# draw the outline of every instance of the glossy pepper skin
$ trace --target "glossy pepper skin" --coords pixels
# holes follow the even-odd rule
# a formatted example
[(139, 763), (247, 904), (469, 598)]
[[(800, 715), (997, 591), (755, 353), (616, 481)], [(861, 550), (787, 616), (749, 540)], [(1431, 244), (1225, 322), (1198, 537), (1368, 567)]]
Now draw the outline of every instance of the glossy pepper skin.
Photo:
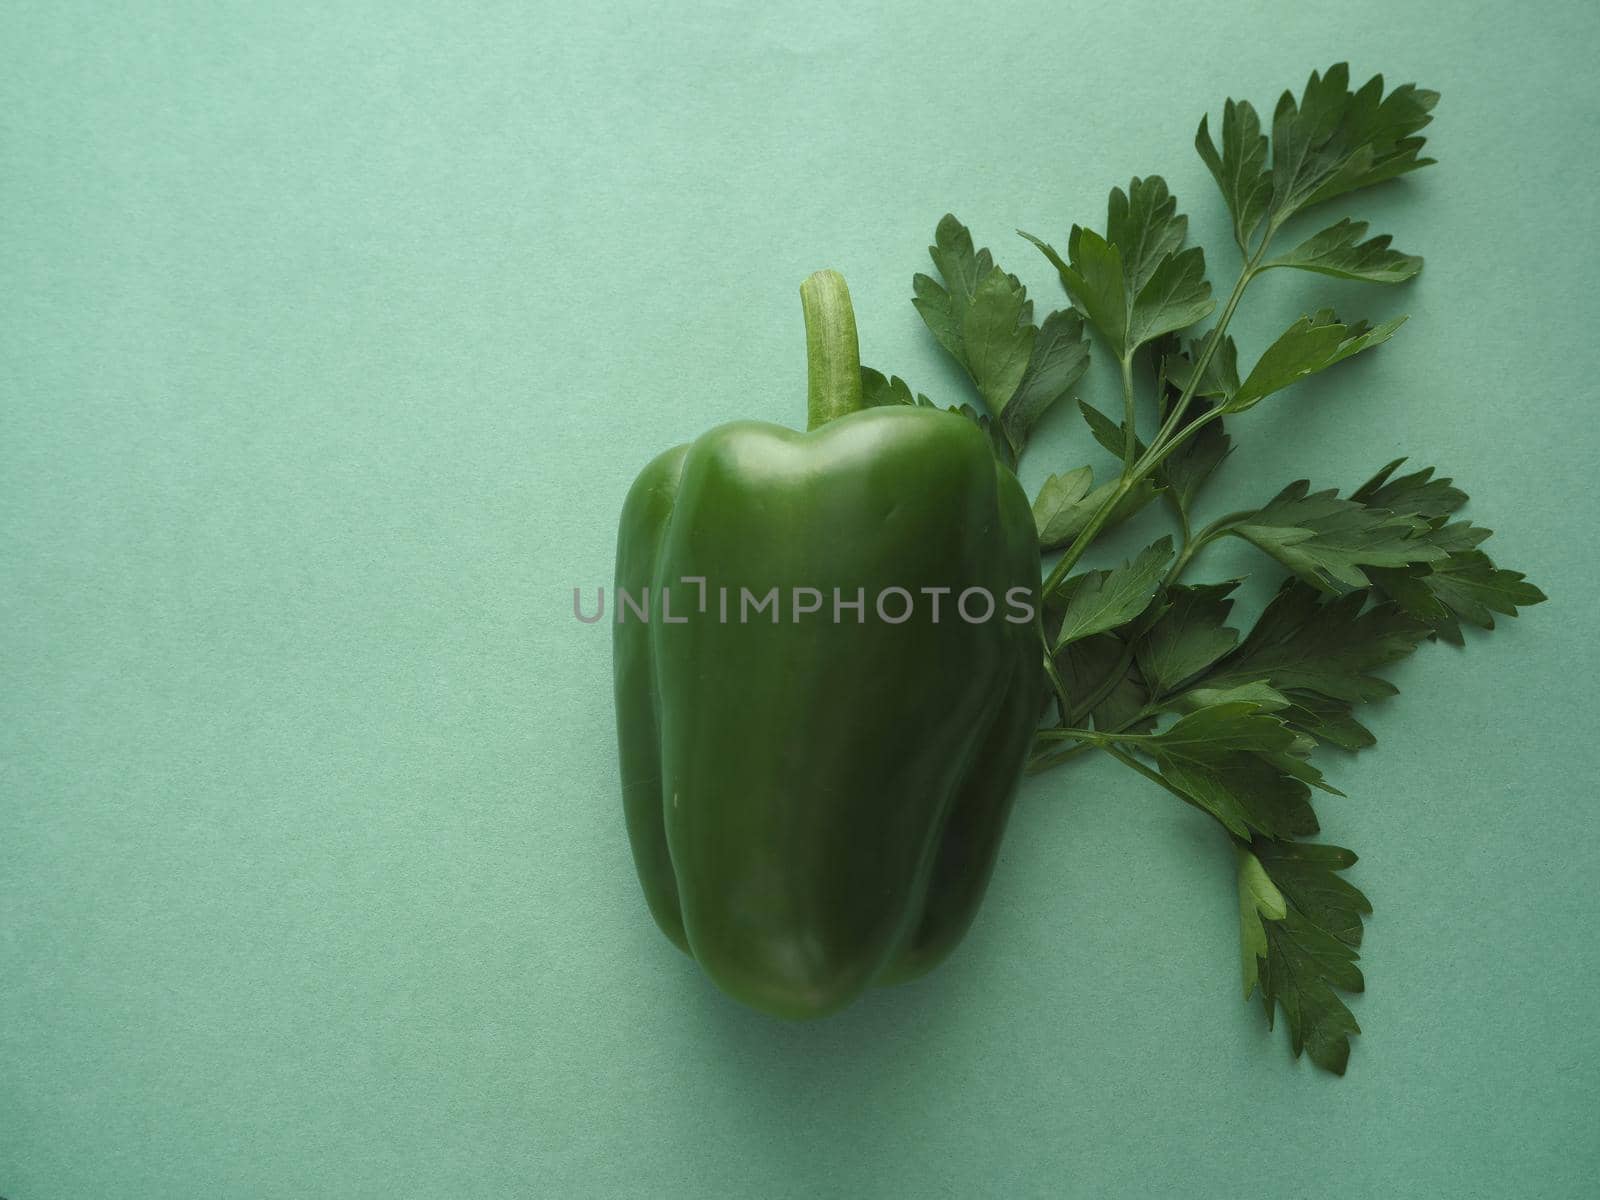
[[(647, 587), (653, 606), (648, 623), (630, 609), (614, 627), (615, 684), (626, 822), (641, 883), (655, 921), (727, 993), (763, 1011), (794, 1019), (835, 1012), (872, 984), (908, 980), (940, 962), (968, 928), (987, 883), (1040, 707), (1043, 662), (1029, 611), (1038, 598), (1039, 552), (1027, 497), (975, 425), (954, 413), (905, 406), (867, 409), (817, 402), (818, 364), (813, 360), (813, 429), (805, 434), (753, 421), (727, 424), (658, 457), (641, 474), (624, 503), (615, 584), (637, 599)], [(992, 617), (973, 623), (958, 614), (956, 599), (970, 588), (983, 588), (996, 602)], [(796, 588), (821, 592), (821, 610), (795, 616)], [(852, 323), (845, 365), (857, 372)], [(669, 592), (673, 624), (661, 617), (662, 590)], [(776, 586), (777, 608), (753, 609)], [(864, 607), (834, 609), (834, 592)], [(968, 612), (986, 608), (975, 593)]]

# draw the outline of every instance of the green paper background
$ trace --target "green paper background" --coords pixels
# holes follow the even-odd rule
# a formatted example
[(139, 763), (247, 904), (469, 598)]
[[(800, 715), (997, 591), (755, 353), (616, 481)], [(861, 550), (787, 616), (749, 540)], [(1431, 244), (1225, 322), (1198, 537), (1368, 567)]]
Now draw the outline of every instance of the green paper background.
[[(70, 4), (6, 3), (0, 29), (0, 1194), (13, 1200), (303, 1196), (1594, 1196), (1600, 1163), (1593, 519), (1596, 15), (1582, 3), (1111, 4), (529, 5)], [(799, 423), (804, 394), (799, 279), (828, 264), (852, 281), (866, 360), (951, 400), (959, 383), (906, 301), (935, 221), (954, 209), (1048, 307), (1061, 293), (1015, 227), (1061, 239), (1072, 220), (1100, 223), (1107, 187), (1139, 172), (1166, 175), (1225, 288), (1235, 266), (1217, 196), (1190, 144), (1197, 118), (1231, 94), (1264, 104), (1334, 59), (1443, 91), (1429, 146), (1442, 165), (1337, 205), (1429, 261), (1401, 290), (1268, 276), (1235, 325), (1247, 356), (1302, 310), (1331, 300), (1350, 315), (1414, 314), (1391, 345), (1242, 417), (1211, 511), (1263, 499), (1296, 475), (1348, 488), (1400, 453), (1454, 474), (1502, 562), (1526, 570), (1554, 599), (1492, 636), (1425, 650), (1392, 674), (1403, 694), (1369, 711), (1379, 748), (1327, 766), (1348, 799), (1321, 802), (1327, 837), (1362, 853), (1353, 877), (1374, 899), (1350, 1076), (1318, 1074), (1239, 997), (1232, 861), (1212, 827), (1112, 761), (1028, 782), (982, 916), (947, 967), (818, 1025), (782, 1025), (727, 1002), (653, 929), (634, 880), (618, 807), (607, 629), (571, 619), (571, 588), (608, 583), (616, 515), (631, 477), (657, 450), (734, 416)], [(1103, 456), (1063, 411), (1029, 457), (1023, 482)], [(1205, 560), (1213, 578), (1262, 564), (1232, 549)], [(1101, 362), (1084, 394), (1108, 396)]]

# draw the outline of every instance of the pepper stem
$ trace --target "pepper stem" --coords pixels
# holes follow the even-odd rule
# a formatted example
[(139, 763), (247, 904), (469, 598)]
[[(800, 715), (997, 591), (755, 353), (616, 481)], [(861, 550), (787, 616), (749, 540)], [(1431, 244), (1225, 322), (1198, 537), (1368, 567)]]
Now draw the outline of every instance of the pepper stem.
[(827, 422), (860, 410), (863, 406), (862, 384), (857, 331), (849, 294), (843, 277), (834, 270), (822, 270), (811, 275), (801, 284), (800, 291), (806, 332), (808, 389), (807, 412), (807, 430), (816, 430)]

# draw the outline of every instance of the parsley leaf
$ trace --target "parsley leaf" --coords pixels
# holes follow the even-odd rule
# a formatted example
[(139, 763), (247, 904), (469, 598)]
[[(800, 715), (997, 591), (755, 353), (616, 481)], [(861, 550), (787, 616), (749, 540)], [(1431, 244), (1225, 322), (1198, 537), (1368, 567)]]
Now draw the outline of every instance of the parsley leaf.
[[(1194, 395), (1207, 398), (1226, 399), (1236, 394), (1241, 386), (1237, 365), (1237, 348), (1232, 338), (1225, 335), (1209, 362), (1201, 379), (1195, 386)], [(1178, 353), (1174, 340), (1173, 348), (1164, 359), (1164, 368), (1169, 382), (1180, 390), (1188, 386), (1192, 377), (1193, 363), (1198, 359), (1200, 346), (1204, 339), (1190, 341), (1187, 353)]]
[(1202, 117), (1194, 145), (1218, 184), (1233, 220), (1235, 239), (1242, 251), (1248, 254), (1250, 239), (1266, 212), (1271, 200), (1271, 180), (1265, 169), (1269, 141), (1261, 131), (1260, 119), (1251, 103), (1229, 100), (1225, 103), (1222, 127), (1223, 148), (1220, 156), (1208, 132), (1208, 117)]
[[(1060, 548), (1072, 540), (1088, 523), (1117, 488), (1118, 481), (1113, 479), (1090, 490), (1093, 470), (1086, 466), (1064, 474), (1048, 476), (1032, 506), (1041, 546), (1046, 551)], [(1145, 480), (1134, 486), (1116, 505), (1103, 527), (1108, 530), (1127, 520), (1155, 498), (1158, 490), (1151, 481)]]
[(1242, 847), (1237, 847), (1237, 885), (1239, 900), (1241, 947), (1241, 968), (1244, 998), (1248, 1000), (1257, 987), (1259, 979), (1259, 961), (1268, 958), (1269, 948), (1263, 920), (1282, 921), (1287, 915), (1287, 901), (1255, 856)]
[(1517, 617), (1520, 608), (1540, 603), (1548, 598), (1520, 572), (1499, 568), (1481, 551), (1465, 550), (1452, 553), (1430, 570), (1411, 573), (1390, 571), (1374, 572), (1375, 583), (1403, 609), (1429, 622), (1441, 638), (1460, 646), (1464, 641), (1459, 627), (1462, 620), (1485, 630), (1495, 629), (1494, 614)]
[(980, 282), (962, 318), (961, 339), (967, 367), (989, 412), (999, 415), (1016, 390), (1027, 367), (1038, 331), (1027, 318), (1032, 308), (1020, 282), (996, 266)]
[[(1121, 423), (1113, 421), (1098, 409), (1080, 400), (1079, 409), (1096, 442), (1109, 453), (1118, 458), (1122, 456), (1125, 437), (1125, 426)], [(1142, 453), (1144, 449), (1143, 443), (1136, 440), (1137, 453)]]
[(1281, 714), (1286, 723), (1319, 741), (1350, 751), (1358, 750), (1375, 744), (1375, 736), (1353, 716), (1353, 704), (1348, 701), (1332, 698), (1304, 689), (1288, 689), (1281, 694), (1288, 704)]
[(1049, 313), (1040, 327), (1033, 343), (1031, 353), (1015, 391), (1002, 407), (1001, 422), (1009, 441), (1019, 456), (1041, 416), (1064, 396), (1087, 370), (1089, 359), (1088, 342), (1081, 315), (1071, 309)]
[(1278, 712), (1290, 707), (1290, 701), (1264, 681), (1215, 688), (1202, 685), (1192, 686), (1165, 698), (1162, 702), (1162, 710), (1180, 713), (1188, 713), (1217, 705), (1238, 702), (1248, 702), (1265, 712)]
[(1302, 914), (1349, 946), (1359, 946), (1363, 935), (1362, 915), (1372, 912), (1370, 904), (1361, 892), (1337, 873), (1353, 865), (1358, 857), (1350, 851), (1336, 846), (1300, 843), (1270, 843), (1257, 842), (1252, 849), (1277, 886)]
[(1348, 326), (1338, 322), (1331, 310), (1323, 309), (1313, 316), (1300, 318), (1268, 348), (1235, 393), (1224, 402), (1224, 410), (1231, 412), (1244, 412), (1267, 396), (1288, 386), (1311, 374), (1321, 371), (1362, 351), (1387, 341), (1406, 319), (1403, 315), (1374, 328), (1363, 321)]
[(1428, 626), (1387, 603), (1364, 609), (1368, 596), (1360, 590), (1324, 600), (1315, 589), (1291, 579), (1280, 589), (1242, 645), (1206, 676), (1207, 687), (1227, 687), (1264, 681), (1284, 693), (1301, 690), (1354, 704), (1393, 695), (1397, 689), (1371, 672), (1409, 655), (1428, 634)]
[(928, 275), (918, 274), (913, 277), (914, 306), (942, 346), (965, 368), (967, 363), (962, 335), (965, 317), (980, 284), (995, 267), (988, 249), (975, 250), (969, 230), (951, 214), (946, 214), (937, 225), (934, 245), (929, 247), (929, 254), (947, 286), (943, 287)]
[(1062, 625), (1055, 644), (1057, 650), (1071, 642), (1118, 626), (1141, 614), (1149, 604), (1173, 554), (1172, 537), (1164, 537), (1143, 551), (1131, 561), (1111, 570), (1090, 571), (1068, 579), (1056, 595), (1047, 599), (1062, 604)]
[(1400, 459), (1389, 464), (1352, 494), (1353, 499), (1425, 520), (1428, 528), (1418, 537), (1439, 553), (1437, 559), (1408, 567), (1397, 566), (1369, 572), (1376, 589), (1406, 613), (1428, 623), (1439, 637), (1456, 645), (1462, 645), (1461, 621), (1489, 630), (1495, 628), (1494, 615), (1517, 616), (1519, 608), (1541, 603), (1547, 597), (1521, 573), (1497, 567), (1487, 554), (1476, 548), (1492, 534), (1467, 522), (1446, 523), (1447, 518), (1465, 504), (1468, 498), (1448, 477), (1435, 477), (1433, 468), (1425, 468), (1397, 477), (1393, 474), (1406, 460)]
[(1138, 738), (1136, 748), (1154, 758), (1165, 780), (1238, 837), (1248, 837), (1254, 831), (1272, 839), (1315, 833), (1319, 827), (1309, 803), (1310, 785), (1331, 791), (1319, 771), (1300, 757), (1309, 746), (1302, 736), (1274, 715), (1247, 701), (1231, 701), (1192, 711), (1163, 732)]
[(1290, 1028), (1292, 1049), (1297, 1058), (1304, 1050), (1319, 1067), (1343, 1076), (1348, 1064), (1350, 1037), (1360, 1033), (1359, 1023), (1335, 991), (1363, 992), (1364, 979), (1355, 964), (1356, 952), (1292, 909), (1283, 921), (1264, 925), (1269, 952), (1260, 965), (1261, 991), (1270, 1029), (1274, 1026), (1274, 1004), (1282, 1008)]
[(1106, 340), (1120, 360), (1128, 360), (1137, 348), (1165, 333), (1188, 327), (1208, 315), (1215, 306), (1205, 279), (1204, 252), (1198, 247), (1181, 249), (1187, 233), (1187, 218), (1176, 213), (1176, 203), (1162, 177), (1133, 178), (1127, 192), (1115, 187), (1110, 195), (1105, 236), (1074, 224), (1070, 232), (1066, 259), (1042, 239), (1024, 233), (1052, 263), (1072, 301)]
[(1195, 136), (1195, 147), (1215, 179), (1233, 219), (1235, 240), (1248, 258), (1253, 235), (1266, 217), (1269, 236), (1293, 215), (1340, 194), (1366, 187), (1433, 163), (1420, 155), (1425, 139), (1416, 133), (1428, 124), (1439, 94), (1407, 83), (1384, 95), (1383, 78), (1377, 75), (1356, 91), (1350, 91), (1348, 65), (1340, 62), (1321, 75), (1313, 72), (1299, 100), (1285, 90), (1274, 111), (1270, 143), (1271, 167), (1267, 166), (1269, 144), (1256, 111), (1250, 103), (1227, 100), (1221, 125), (1222, 148), (1219, 154), (1204, 117)]
[(1369, 506), (1386, 509), (1400, 515), (1417, 515), (1430, 518), (1449, 515), (1460, 509), (1468, 499), (1466, 494), (1453, 486), (1453, 480), (1444, 477), (1434, 478), (1434, 468), (1425, 468), (1396, 478), (1393, 473), (1407, 461), (1404, 457), (1389, 463), (1373, 477), (1353, 492), (1351, 498)]
[(1219, 584), (1179, 585), (1167, 589), (1168, 609), (1137, 645), (1137, 659), (1140, 669), (1152, 692), (1159, 695), (1173, 691), (1183, 682), (1204, 670), (1235, 647), (1239, 632), (1225, 624), (1233, 603), (1229, 597), (1240, 581), (1235, 580)]
[(1301, 689), (1278, 690), (1263, 680), (1250, 683), (1213, 686), (1200, 682), (1162, 698), (1159, 702), (1161, 710), (1185, 713), (1218, 704), (1245, 701), (1255, 704), (1263, 711), (1275, 713), (1290, 727), (1318, 741), (1355, 751), (1376, 743), (1373, 735), (1352, 716), (1353, 704)]
[(1040, 417), (1066, 394), (1087, 369), (1089, 351), (1081, 317), (1072, 311), (1051, 312), (1040, 325), (1034, 325), (1032, 304), (1021, 281), (995, 264), (988, 249), (975, 249), (969, 229), (949, 213), (938, 224), (929, 254), (945, 285), (922, 273), (913, 277), (914, 305), (938, 342), (968, 372), (989, 415), (998, 421), (1007, 463), (1015, 464)]
[(1086, 525), (1098, 506), (1084, 503), (1092, 485), (1093, 473), (1091, 466), (1083, 466), (1072, 471), (1048, 476), (1032, 506), (1035, 523), (1042, 548), (1048, 549), (1064, 545)]
[(1423, 268), (1423, 258), (1390, 249), (1391, 236), (1382, 235), (1360, 242), (1368, 224), (1346, 218), (1306, 240), (1291, 250), (1264, 263), (1260, 269), (1279, 268), (1296, 268), (1344, 279), (1382, 283), (1399, 283), (1411, 278)]
[(1427, 527), (1413, 518), (1338, 497), (1334, 489), (1309, 494), (1309, 482), (1301, 479), (1289, 485), (1265, 507), (1244, 515), (1223, 530), (1251, 542), (1310, 584), (1327, 591), (1342, 591), (1371, 585), (1363, 566), (1394, 567), (1445, 560), (1448, 553), (1416, 535)]
[(1546, 598), (1543, 592), (1527, 581), (1521, 572), (1497, 568), (1482, 551), (1465, 551), (1450, 555), (1444, 564), (1435, 568), (1426, 577), (1435, 596), (1442, 600), (1457, 617), (1485, 629), (1494, 629), (1493, 612), (1516, 617), (1519, 607), (1542, 603)]
[(1154, 721), (1140, 721), (1150, 694), (1125, 641), (1116, 634), (1106, 633), (1078, 640), (1067, 645), (1058, 656), (1064, 677), (1072, 681), (1078, 694), (1095, 699), (1088, 713), (1097, 729), (1118, 731), (1143, 728)]
[[(1257, 839), (1241, 852), (1240, 883), (1241, 929), (1244, 952), (1255, 956), (1264, 1010), (1271, 1026), (1277, 1008), (1281, 1008), (1289, 1025), (1293, 1052), (1298, 1057), (1304, 1050), (1318, 1066), (1342, 1076), (1349, 1060), (1349, 1038), (1361, 1030), (1337, 991), (1363, 992), (1365, 982), (1355, 962), (1363, 931), (1362, 916), (1372, 911), (1367, 897), (1337, 873), (1356, 863), (1356, 854), (1337, 846)], [(1247, 905), (1253, 910), (1257, 928), (1248, 928), (1243, 916)], [(1247, 999), (1253, 982), (1247, 967), (1245, 979)], [(1272, 890), (1260, 885), (1264, 874)], [(1246, 866), (1245, 859), (1254, 859), (1255, 867)]]
[(1419, 156), (1425, 139), (1414, 134), (1429, 123), (1439, 94), (1406, 83), (1385, 95), (1382, 75), (1375, 76), (1354, 93), (1349, 88), (1349, 64), (1338, 63), (1321, 76), (1313, 71), (1298, 103), (1288, 90), (1281, 96), (1273, 117), (1270, 215), (1277, 222), (1335, 196), (1384, 181), (1435, 162)]
[(935, 407), (928, 397), (919, 393), (914, 394), (908, 384), (898, 376), (887, 376), (869, 367), (862, 367), (863, 403), (866, 407), (901, 405), (927, 407)]

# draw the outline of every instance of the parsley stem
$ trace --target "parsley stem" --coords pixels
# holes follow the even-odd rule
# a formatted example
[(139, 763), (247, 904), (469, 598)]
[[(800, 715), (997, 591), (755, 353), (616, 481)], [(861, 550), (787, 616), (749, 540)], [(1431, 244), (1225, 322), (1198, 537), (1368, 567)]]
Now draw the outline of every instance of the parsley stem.
[(1114, 729), (1103, 731), (1090, 731), (1066, 727), (1035, 731), (1036, 742), (1053, 743), (1066, 740), (1075, 740), (1079, 744), (1064, 750), (1058, 750), (1043, 754), (1035, 754), (1028, 762), (1026, 769), (1028, 774), (1037, 774), (1063, 764), (1073, 758), (1104, 745), (1103, 739), (1118, 734), (1127, 727), (1154, 713), (1148, 708), (1120, 723)]
[(1176, 583), (1203, 544), (1202, 540), (1190, 536), (1185, 521), (1184, 539), (1179, 552), (1163, 581), (1163, 588), (1170, 588)]
[(1135, 446), (1131, 373), (1131, 356), (1122, 362), (1127, 433), (1124, 469), (1118, 485), (1076, 537), (1052, 569), (1042, 588), (1042, 595), (1047, 597), (1053, 593), (1102, 529), (1117, 506), (1132, 489), (1207, 421), (1222, 415), (1219, 406), (1181, 428), (1181, 421), (1249, 283), (1253, 278), (1270, 239), (1270, 235), (1244, 265), (1220, 316), (1192, 369), (1189, 379), (1155, 439), (1137, 461), (1129, 462)]
[(1199, 551), (1229, 532), (1233, 524), (1254, 514), (1249, 510), (1230, 513), (1209, 524), (1192, 537), (1187, 537), (1162, 586), (1169, 587), (1175, 583)]
[(1156, 771), (1132, 755), (1114, 745), (1104, 744), (1100, 747), (1112, 756), (1158, 785), (1185, 803), (1210, 816), (1216, 816)]
[(1132, 355), (1127, 353), (1120, 360), (1123, 396), (1124, 420), (1123, 474), (1125, 478), (1132, 470), (1135, 461), (1137, 444), (1136, 421), (1136, 406), (1132, 374)]
[(1052, 688), (1058, 708), (1061, 723), (1065, 725), (1068, 721), (1068, 715), (1071, 705), (1067, 689), (1059, 673), (1043, 624), (1042, 604), (1036, 607), (1034, 621), (1040, 641), (1045, 671)]
[(1109, 518), (1110, 514), (1138, 480), (1125, 474), (1117, 486), (1095, 514), (1074, 539), (1052, 569), (1042, 588), (1042, 595), (1047, 598), (1057, 589), (1067, 573), (1078, 561)]
[(1049, 754), (1037, 755), (1028, 760), (1024, 771), (1029, 775), (1038, 774), (1063, 764), (1071, 759), (1098, 748), (1091, 743), (1084, 742), (1067, 749), (1053, 752)]
[[(1187, 510), (1181, 502), (1175, 500), (1171, 506), (1179, 521), (1182, 543), (1186, 551), (1192, 539), (1193, 535), (1190, 518)], [(1175, 495), (1169, 488), (1168, 495)]]
[(1038, 740), (1049, 741), (1071, 740), (1089, 743), (1098, 746), (1109, 744), (1110, 736), (1093, 730), (1071, 727), (1061, 728), (1038, 731), (1035, 736)]
[(1117, 505), (1130, 491), (1207, 423), (1224, 415), (1222, 409), (1214, 407), (1168, 438), (1165, 444), (1151, 447), (1135, 467), (1133, 475), (1123, 477), (1114, 491), (1057, 562), (1042, 586), (1041, 595), (1049, 598), (1107, 521)]
[(1187, 804), (1211, 816), (1216, 816), (1158, 772), (1118, 745), (1119, 741), (1138, 740), (1148, 740), (1139, 735), (1108, 735), (1086, 730), (1074, 730), (1048, 731), (1059, 736), (1048, 739), (1059, 740), (1068, 738), (1103, 750), (1127, 766), (1133, 769)]
[(1246, 260), (1219, 318), (1208, 337), (1193, 367), (1188, 380), (1152, 445), (1152, 451), (1177, 430), (1210, 362), (1221, 342), (1246, 289), (1256, 274), (1275, 228), (1268, 229), (1257, 252)]
[(1170, 790), (1175, 790), (1159, 774), (1117, 746), (1117, 742), (1135, 739), (1138, 735), (1119, 735), (1078, 728), (1043, 731), (1037, 735), (1038, 739), (1051, 741), (1062, 740), (1072, 740), (1105, 750), (1112, 755)]

